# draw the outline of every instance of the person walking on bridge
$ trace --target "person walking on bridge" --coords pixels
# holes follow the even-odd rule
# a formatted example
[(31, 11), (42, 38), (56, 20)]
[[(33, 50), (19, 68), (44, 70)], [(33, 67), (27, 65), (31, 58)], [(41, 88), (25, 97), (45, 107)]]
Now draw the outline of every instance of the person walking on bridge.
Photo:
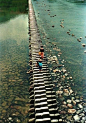
[(41, 55), (42, 60), (44, 57), (44, 49), (42, 45), (40, 49), (39, 55)]
[(41, 58), (37, 61), (36, 66), (37, 67), (39, 67), (39, 71), (43, 70), (42, 69), (43, 64), (42, 63), (42, 58), (40, 57)]

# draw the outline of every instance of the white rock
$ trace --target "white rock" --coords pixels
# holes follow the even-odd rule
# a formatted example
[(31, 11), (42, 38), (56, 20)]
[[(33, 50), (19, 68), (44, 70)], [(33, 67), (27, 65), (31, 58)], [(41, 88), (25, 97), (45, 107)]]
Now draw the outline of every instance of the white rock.
[(75, 100), (77, 103), (81, 101), (77, 99)]
[(76, 97), (72, 97), (71, 100), (73, 101), (75, 98)]
[(12, 120), (12, 117), (7, 118), (10, 120)]
[(68, 109), (68, 113), (71, 113), (72, 114), (76, 112), (76, 110), (74, 109)]
[(73, 100), (73, 104), (76, 105), (76, 101)]
[(82, 37), (79, 38), (82, 39)]
[(56, 60), (57, 62), (57, 57), (55, 56), (53, 56), (53, 60)]
[(73, 105), (72, 104), (68, 104), (66, 105), (70, 108), (73, 108)]
[(67, 102), (70, 103), (71, 103), (71, 100), (68, 99)]
[(68, 89), (66, 89), (62, 90), (66, 93), (69, 93)]
[(63, 101), (63, 104), (66, 105), (66, 103), (67, 102)]
[(86, 50), (83, 52), (86, 53)]
[(78, 104), (79, 109), (80, 108), (82, 108), (84, 107), (80, 104)]
[(65, 76), (68, 76), (67, 72), (66, 74), (65, 72)]
[(71, 92), (69, 93), (73, 93), (73, 90), (72, 89), (68, 90)]
[(85, 117), (81, 117), (83, 118), (81, 119), (85, 121), (86, 119)]
[(75, 115), (74, 118), (75, 121), (79, 121), (80, 119), (81, 118), (77, 115)]
[(56, 91), (57, 94), (62, 94), (64, 92), (62, 91)]

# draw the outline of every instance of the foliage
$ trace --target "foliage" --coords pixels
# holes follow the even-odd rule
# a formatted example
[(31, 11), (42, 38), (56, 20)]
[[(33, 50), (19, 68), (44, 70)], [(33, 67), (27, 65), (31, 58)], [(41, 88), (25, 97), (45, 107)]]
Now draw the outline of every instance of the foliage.
[(5, 9), (13, 11), (25, 12), (25, 11), (28, 6), (27, 2), (28, 3), (27, 1), (29, 0), (0, 0), (0, 10)]

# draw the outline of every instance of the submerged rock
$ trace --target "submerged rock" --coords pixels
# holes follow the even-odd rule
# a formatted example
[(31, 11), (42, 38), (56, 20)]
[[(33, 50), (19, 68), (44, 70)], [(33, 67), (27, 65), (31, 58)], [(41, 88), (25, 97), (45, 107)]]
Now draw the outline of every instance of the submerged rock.
[(73, 105), (72, 104), (68, 104), (66, 105), (70, 108), (73, 108)]
[(71, 100), (69, 99), (68, 98), (67, 103), (71, 103)]
[(72, 114), (76, 112), (76, 110), (74, 109), (68, 109), (68, 113), (71, 113)]
[(62, 94), (64, 92), (62, 91), (56, 91), (57, 94)]
[(80, 104), (78, 104), (78, 107), (82, 109), (84, 107)]
[(76, 115), (73, 117), (75, 121), (79, 121), (80, 119), (79, 115)]
[(82, 46), (85, 47), (86, 45), (86, 44), (83, 43)]

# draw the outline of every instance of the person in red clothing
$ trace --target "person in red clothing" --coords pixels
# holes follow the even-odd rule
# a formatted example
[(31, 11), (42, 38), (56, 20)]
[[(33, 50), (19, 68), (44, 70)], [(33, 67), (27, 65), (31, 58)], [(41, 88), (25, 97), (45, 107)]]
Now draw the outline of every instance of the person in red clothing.
[(44, 49), (42, 45), (40, 49), (41, 55), (42, 60), (44, 57)]

